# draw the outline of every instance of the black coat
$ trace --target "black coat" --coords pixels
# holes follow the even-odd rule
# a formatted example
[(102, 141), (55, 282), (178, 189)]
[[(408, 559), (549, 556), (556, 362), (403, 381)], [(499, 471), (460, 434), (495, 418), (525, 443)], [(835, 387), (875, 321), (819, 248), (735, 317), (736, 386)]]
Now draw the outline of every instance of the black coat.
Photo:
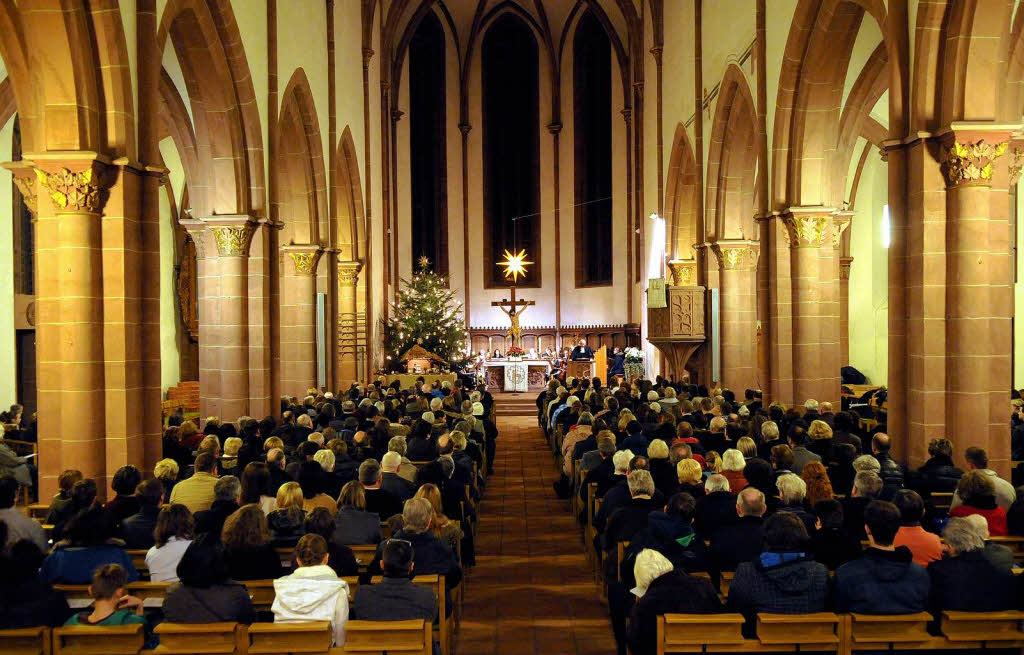
[(664, 501), (651, 498), (633, 498), (626, 504), (614, 511), (609, 518), (603, 536), (603, 545), (605, 550), (613, 550), (620, 541), (630, 542), (634, 535), (647, 526), (648, 515), (652, 512), (660, 510), (664, 507)]
[(708, 580), (691, 576), (682, 571), (674, 570), (663, 575), (652, 581), (643, 597), (637, 600), (632, 610), (630, 623), (627, 632), (627, 642), (632, 655), (654, 655), (657, 651), (657, 616), (670, 613), (707, 614), (721, 612), (723, 608), (716, 591)]
[(380, 583), (372, 585), (360, 585), (355, 592), (350, 612), (350, 619), (355, 620), (393, 621), (419, 619), (423, 619), (432, 623), (438, 615), (438, 604), (436, 596), (432, 590), (424, 586), (415, 584), (409, 578), (398, 578), (384, 577)]
[(7, 571), (6, 566), (0, 567), (0, 575), (5, 581), (0, 587), (0, 629), (14, 629), (41, 626), (58, 627), (63, 625), (73, 612), (69, 607), (63, 593), (58, 592), (49, 584), (34, 576), (30, 579), (13, 582), (5, 582), (13, 579), (14, 575)]
[(710, 534), (709, 563), (709, 568), (715, 571), (733, 571), (739, 563), (751, 561), (762, 552), (763, 542), (763, 527), (764, 521), (762, 517), (745, 516), (739, 517), (735, 523), (720, 527)]
[(335, 517), (335, 530), (332, 538), (332, 542), (343, 545), (361, 545), (376, 544), (380, 542), (382, 538), (381, 520), (377, 514), (348, 507), (340, 507)]
[(678, 485), (678, 478), (676, 472), (676, 467), (672, 465), (669, 460), (661, 458), (653, 458), (649, 460), (650, 464), (650, 472), (656, 489), (662, 493), (666, 499), (670, 497), (675, 492)]
[(913, 488), (920, 492), (922, 496), (928, 497), (929, 493), (951, 493), (955, 491), (959, 481), (963, 475), (963, 471), (955, 466), (951, 458), (940, 455), (931, 457), (918, 469), (910, 479)]
[(859, 541), (863, 541), (867, 539), (864, 524), (863, 512), (866, 507), (873, 499), (861, 497), (849, 497), (842, 500), (844, 520), (844, 528), (849, 535)]
[(586, 473), (580, 489), (580, 498), (585, 502), (587, 498), (587, 488), (590, 483), (597, 483), (597, 488), (595, 497), (603, 497), (604, 493), (613, 486), (620, 479), (614, 475), (614, 465), (611, 457), (606, 457), (601, 460), (598, 465)]
[(948, 557), (931, 562), (927, 568), (931, 583), (930, 605), (932, 612), (938, 615), (943, 611), (989, 612), (1017, 609), (1017, 584), (1012, 572), (998, 568), (986, 557), (984, 549), (962, 553), (955, 557)]
[(165, 620), (174, 623), (212, 623), (223, 622), (254, 623), (256, 618), (246, 586), (235, 583), (214, 584), (206, 588), (190, 587), (179, 584), (171, 586), (162, 607)]
[(365, 489), (366, 511), (377, 514), (381, 521), (385, 521), (395, 514), (399, 514), (403, 511), (402, 504), (394, 495), (383, 489)]
[(728, 605), (745, 615), (748, 620), (748, 627), (752, 627), (753, 618), (759, 612), (779, 614), (804, 614), (824, 611), (829, 598), (829, 576), (827, 568), (822, 564), (801, 556), (793, 561), (783, 561), (782, 557), (798, 555), (766, 552), (760, 558), (739, 564), (729, 590)]
[(215, 539), (219, 540), (226, 520), (230, 515), (239, 509), (239, 505), (236, 502), (227, 500), (215, 500), (211, 505), (210, 509), (197, 512), (194, 517), (195, 523), (195, 532), (196, 536), (206, 533), (213, 534)]
[(902, 465), (897, 462), (887, 453), (882, 453), (874, 455), (881, 468), (879, 474), (883, 481), (883, 488), (879, 498), (888, 500), (894, 497), (896, 492), (900, 490), (903, 486), (905, 475), (905, 471)]
[(870, 614), (907, 614), (925, 611), (928, 607), (930, 583), (928, 574), (923, 567), (913, 562), (911, 551), (905, 547), (899, 547), (894, 551), (884, 551), (868, 547), (863, 557), (845, 564), (838, 568), (835, 575), (836, 611)]
[(159, 506), (143, 505), (139, 512), (124, 519), (121, 523), (121, 534), (127, 549), (148, 549), (155, 544), (154, 532), (160, 510)]
[[(392, 538), (406, 540), (412, 543), (414, 554), (414, 573), (421, 575), (444, 575), (446, 588), (451, 589), (458, 585), (462, 579), (462, 571), (454, 555), (448, 546), (432, 534), (428, 533), (415, 533), (403, 529), (394, 534)], [(374, 575), (381, 575), (380, 561), (383, 556), (383, 543), (377, 549), (372, 562), (369, 563), (367, 573), (361, 576), (360, 585)]]
[(735, 524), (739, 519), (736, 508), (736, 495), (728, 491), (719, 491), (708, 494), (702, 498), (698, 498), (697, 510), (696, 510), (694, 526), (699, 534), (710, 536), (722, 528)]
[(417, 489), (416, 485), (403, 478), (396, 473), (391, 473), (385, 472), (382, 476), (381, 490), (382, 489), (390, 493), (398, 500), (403, 503), (414, 496)]
[(287, 482), (294, 481), (292, 477), (284, 470), (275, 465), (268, 465), (270, 476), (270, 488), (268, 492), (270, 496), (276, 496), (277, 491)]
[(231, 578), (238, 581), (253, 580), (261, 580), (281, 577), (284, 573), (280, 557), (272, 545), (268, 544), (261, 547), (225, 551), (225, 561), (227, 562)]
[(860, 540), (851, 536), (844, 528), (824, 527), (812, 533), (809, 551), (813, 554), (815, 560), (823, 564), (830, 570), (834, 570), (847, 562), (859, 558), (864, 551)]

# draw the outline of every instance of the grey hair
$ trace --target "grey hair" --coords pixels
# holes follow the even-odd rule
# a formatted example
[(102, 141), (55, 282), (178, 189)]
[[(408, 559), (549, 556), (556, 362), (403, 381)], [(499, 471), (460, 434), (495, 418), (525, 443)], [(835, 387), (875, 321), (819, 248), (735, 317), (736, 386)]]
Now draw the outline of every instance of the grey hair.
[(710, 476), (709, 476), (705, 482), (705, 489), (706, 493), (711, 493), (730, 490), (730, 484), (728, 479), (724, 476), (720, 474), (715, 474)]
[(803, 500), (806, 495), (806, 484), (803, 479), (796, 475), (791, 473), (780, 475), (776, 482), (776, 485), (780, 492), (782, 503), (788, 505), (795, 504)]
[(765, 421), (761, 427), (761, 431), (762, 437), (766, 440), (773, 440), (779, 438), (779, 429), (777, 424), (773, 421)]
[(876, 458), (872, 455), (867, 454), (857, 457), (852, 463), (854, 470), (860, 472), (868, 471), (877, 473), (881, 469), (880, 464)]
[(388, 443), (388, 450), (397, 453), (401, 456), (405, 456), (407, 447), (407, 442), (405, 436), (395, 436), (390, 439)]
[(734, 471), (743, 471), (746, 465), (745, 458), (742, 452), (735, 448), (731, 448), (724, 451), (722, 458), (722, 466), (723, 470)]
[(652, 496), (655, 489), (653, 479), (649, 471), (640, 469), (642, 470), (631, 471), (627, 478), (627, 482), (631, 495), (635, 496), (640, 495)]
[(216, 483), (214, 489), (214, 494), (215, 500), (228, 500), (233, 501), (237, 500), (241, 492), (241, 481), (235, 476), (228, 475), (220, 478)]
[(434, 513), (430, 502), (424, 498), (411, 498), (404, 503), (402, 516), (404, 521), (404, 529), (409, 532), (418, 533), (425, 532), (429, 526)]
[(635, 455), (628, 449), (626, 450), (619, 451), (614, 454), (613, 459), (615, 473), (624, 472), (629, 468), (629, 463)]
[(581, 413), (577, 421), (577, 424), (582, 425), (592, 425), (593, 417), (591, 413), (586, 411)]
[(862, 497), (874, 498), (878, 495), (882, 488), (883, 482), (880, 476), (873, 471), (860, 471), (855, 477), (853, 486), (859, 491)]
[(961, 517), (951, 518), (943, 532), (943, 537), (948, 545), (959, 554), (977, 550), (985, 549), (985, 542), (973, 524), (965, 518)]

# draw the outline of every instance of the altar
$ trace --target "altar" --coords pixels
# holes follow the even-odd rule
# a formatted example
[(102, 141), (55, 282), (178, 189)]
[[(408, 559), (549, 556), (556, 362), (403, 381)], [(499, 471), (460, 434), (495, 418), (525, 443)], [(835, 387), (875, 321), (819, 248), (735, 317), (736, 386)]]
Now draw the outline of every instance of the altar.
[(538, 391), (544, 388), (546, 376), (551, 373), (552, 367), (547, 360), (524, 360), (493, 360), (484, 362), (483, 366), (488, 387), (495, 390), (499, 389), (508, 392), (517, 392)]

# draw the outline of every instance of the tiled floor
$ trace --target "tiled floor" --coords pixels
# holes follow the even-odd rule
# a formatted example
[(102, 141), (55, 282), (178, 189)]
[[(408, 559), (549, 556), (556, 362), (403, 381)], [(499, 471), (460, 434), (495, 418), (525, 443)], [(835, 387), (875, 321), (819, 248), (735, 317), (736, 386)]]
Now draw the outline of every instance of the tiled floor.
[(464, 613), (457, 646), (458, 655), (509, 655), (542, 654), (610, 655), (616, 651), (605, 604), (601, 600), (583, 553), (579, 532), (568, 512), (567, 501), (558, 500), (552, 489), (555, 474), (550, 452), (534, 417), (499, 417), (499, 433), (495, 474), (489, 479), (481, 511), (477, 563), (467, 581)]

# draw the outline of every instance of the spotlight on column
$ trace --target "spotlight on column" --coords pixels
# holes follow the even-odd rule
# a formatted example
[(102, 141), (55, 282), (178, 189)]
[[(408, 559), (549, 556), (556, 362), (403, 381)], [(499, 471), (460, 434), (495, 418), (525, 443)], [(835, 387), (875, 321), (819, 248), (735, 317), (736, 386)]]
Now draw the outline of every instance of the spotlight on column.
[(881, 228), (881, 244), (883, 248), (888, 249), (891, 244), (891, 223), (890, 218), (889, 207), (887, 204), (882, 207)]
[(656, 213), (651, 213), (649, 217), (653, 224), (651, 231), (651, 238), (648, 262), (647, 278), (658, 278), (664, 276), (664, 266), (666, 246), (666, 227), (665, 220)]

